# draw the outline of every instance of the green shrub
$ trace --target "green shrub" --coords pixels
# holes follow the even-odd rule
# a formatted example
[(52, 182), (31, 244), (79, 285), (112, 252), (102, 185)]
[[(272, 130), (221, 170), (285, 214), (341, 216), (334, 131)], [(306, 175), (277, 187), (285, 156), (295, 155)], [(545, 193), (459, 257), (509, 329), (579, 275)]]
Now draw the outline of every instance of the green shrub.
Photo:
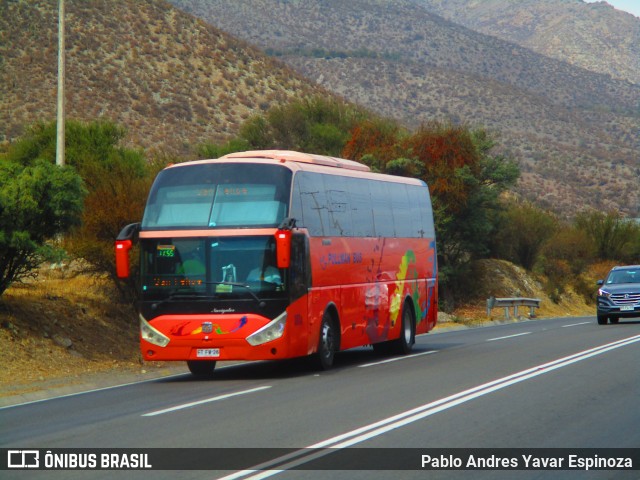
[[(66, 222), (67, 227), (74, 226), (64, 237), (63, 246), (71, 256), (85, 260), (94, 272), (107, 273), (115, 280), (114, 241), (123, 226), (141, 219), (145, 201), (152, 178), (152, 171), (141, 151), (121, 147), (120, 143), (126, 135), (125, 129), (111, 122), (95, 122), (85, 123), (74, 121), (66, 121), (66, 162), (70, 169), (78, 172), (86, 188), (86, 196), (83, 209), (77, 209), (74, 222)], [(36, 125), (6, 153), (11, 163), (27, 165), (43, 164), (53, 165), (55, 158), (56, 131), (55, 122)], [(69, 196), (74, 191), (69, 188)]]
[(51, 256), (52, 246), (46, 242), (66, 232), (73, 226), (79, 223), (82, 210), (82, 203), (85, 192), (82, 180), (72, 167), (58, 167), (53, 162), (42, 159), (36, 159), (26, 164), (12, 160), (2, 159), (0, 163), (0, 295), (13, 283), (34, 274), (34, 269), (45, 259)]
[(624, 218), (617, 212), (606, 213), (595, 211), (581, 213), (576, 217), (575, 224), (576, 228), (584, 232), (593, 244), (596, 250), (596, 256), (602, 260), (611, 260), (629, 263), (638, 261), (640, 230), (640, 225), (629, 219)]
[(558, 227), (558, 222), (554, 215), (543, 210), (529, 203), (510, 203), (500, 216), (499, 227), (496, 233), (493, 244), (493, 253), (496, 257), (505, 259), (520, 265), (530, 271), (539, 259), (544, 246), (551, 237), (555, 235)]

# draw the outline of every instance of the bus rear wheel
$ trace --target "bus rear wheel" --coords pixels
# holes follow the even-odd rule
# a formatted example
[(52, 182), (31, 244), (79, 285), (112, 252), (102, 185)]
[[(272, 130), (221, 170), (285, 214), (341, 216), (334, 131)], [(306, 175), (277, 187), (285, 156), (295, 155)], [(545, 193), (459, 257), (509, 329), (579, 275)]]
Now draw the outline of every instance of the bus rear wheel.
[(393, 354), (406, 354), (410, 353), (415, 343), (415, 320), (412, 308), (408, 302), (405, 302), (403, 307), (400, 337), (390, 343), (390, 349)]
[(216, 365), (216, 361), (208, 360), (188, 360), (187, 365), (191, 373), (196, 376), (201, 377), (208, 377), (212, 376)]
[(374, 353), (382, 355), (397, 354), (402, 355), (410, 353), (415, 343), (415, 316), (409, 302), (408, 301), (404, 303), (401, 320), (401, 331), (398, 339), (373, 344)]

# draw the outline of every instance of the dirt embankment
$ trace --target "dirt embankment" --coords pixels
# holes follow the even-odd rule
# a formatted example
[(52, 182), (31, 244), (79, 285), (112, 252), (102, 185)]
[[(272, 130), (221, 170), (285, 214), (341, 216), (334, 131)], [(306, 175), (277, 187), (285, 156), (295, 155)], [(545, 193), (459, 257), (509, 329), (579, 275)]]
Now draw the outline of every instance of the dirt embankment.
[[(489, 320), (499, 320), (504, 319), (505, 314), (502, 308), (493, 309), (489, 318), (486, 314), (486, 300), (491, 297), (513, 297), (536, 298), (541, 299), (540, 308), (535, 311), (536, 317), (541, 318), (572, 316), (595, 315), (595, 304), (596, 282), (597, 278), (603, 278), (611, 265), (598, 265), (591, 269), (580, 279), (582, 284), (587, 286), (594, 285), (588, 291), (593, 293), (593, 300), (586, 298), (584, 294), (577, 293), (573, 287), (566, 285), (561, 293), (555, 292), (555, 301), (546, 293), (549, 288), (545, 286), (546, 279), (535, 277), (522, 268), (504, 260), (488, 259), (477, 261), (472, 273), (478, 277), (476, 284), (480, 287), (475, 291), (473, 298), (468, 298), (468, 303), (456, 309), (454, 315), (463, 323), (485, 322)], [(519, 315), (528, 316), (528, 308), (520, 308)]]
[(118, 293), (108, 279), (78, 274), (68, 269), (42, 269), (36, 279), (12, 286), (0, 299), (0, 350), (4, 353), (0, 357), (0, 397), (16, 395), (82, 382), (89, 375), (116, 370), (140, 370), (141, 366), (137, 350), (137, 323), (133, 308), (118, 301)]

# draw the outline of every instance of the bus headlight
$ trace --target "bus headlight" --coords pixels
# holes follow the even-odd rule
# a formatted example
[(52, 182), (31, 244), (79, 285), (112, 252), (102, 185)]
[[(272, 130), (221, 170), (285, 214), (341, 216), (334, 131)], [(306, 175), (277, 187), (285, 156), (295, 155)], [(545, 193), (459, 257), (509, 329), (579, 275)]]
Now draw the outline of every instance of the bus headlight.
[(286, 312), (283, 312), (282, 314), (260, 329), (246, 338), (247, 342), (253, 346), (260, 345), (279, 338), (283, 335), (287, 316)]
[(161, 347), (165, 347), (169, 343), (170, 339), (149, 324), (144, 317), (140, 313), (139, 317), (140, 321), (140, 328), (141, 338), (153, 344)]

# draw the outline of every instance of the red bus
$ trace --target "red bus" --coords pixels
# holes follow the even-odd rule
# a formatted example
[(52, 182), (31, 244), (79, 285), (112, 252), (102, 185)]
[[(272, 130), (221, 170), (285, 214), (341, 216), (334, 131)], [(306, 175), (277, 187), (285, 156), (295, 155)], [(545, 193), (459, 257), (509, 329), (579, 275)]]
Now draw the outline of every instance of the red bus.
[(435, 326), (438, 308), (436, 245), (431, 203), (427, 185), (422, 180), (372, 173), (367, 166), (354, 161), (289, 151), (255, 151), (230, 154), (218, 159), (187, 162), (169, 166), (159, 173), (150, 191), (142, 222), (125, 227), (116, 241), (116, 264), (119, 277), (129, 277), (129, 250), (134, 240), (139, 240), (141, 254), (139, 312), (141, 348), (144, 359), (152, 361), (186, 361), (193, 375), (211, 375), (217, 361), (279, 359), (310, 356), (321, 370), (332, 366), (337, 351), (368, 345), (381, 352), (408, 353), (414, 345), (416, 334), (426, 333)]

